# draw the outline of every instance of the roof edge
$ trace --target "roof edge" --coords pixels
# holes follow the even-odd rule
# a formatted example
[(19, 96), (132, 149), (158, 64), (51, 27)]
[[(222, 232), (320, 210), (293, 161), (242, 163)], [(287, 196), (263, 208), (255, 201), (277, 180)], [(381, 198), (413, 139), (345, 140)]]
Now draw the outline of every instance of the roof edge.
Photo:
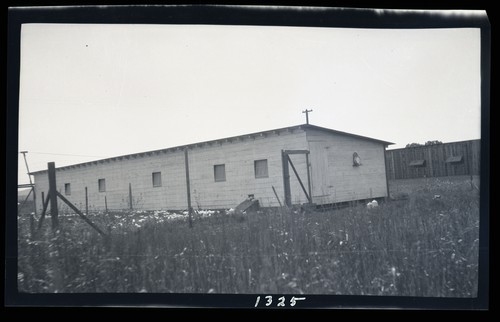
[(335, 130), (318, 126), (310, 124), (303, 124), (301, 127), (314, 129), (331, 133), (349, 136), (357, 138), (366, 140), (373, 141), (385, 144), (386, 146), (395, 144), (395, 143), (378, 139), (373, 138), (359, 135), (351, 133)]
[[(395, 143), (349, 133), (309, 124), (301, 124), (287, 127), (256, 132), (223, 138), (177, 146), (156, 150), (147, 151), (117, 156), (91, 161), (69, 165), (55, 168), (58, 170), (78, 166), (85, 166), (94, 163), (99, 163), (110, 162), (119, 159), (143, 156), (145, 154), (150, 154), (166, 153), (169, 151), (178, 151), (191, 148), (202, 145), (213, 144), (220, 141), (225, 142), (239, 139), (245, 137), (263, 136), (272, 133), (284, 131), (307, 130), (309, 128), (336, 134), (352, 136), (357, 138), (381, 143), (385, 145), (391, 145)], [(46, 168), (45, 170), (33, 171), (28, 174), (33, 175), (47, 172)]]
[(406, 147), (391, 149), (387, 151), (390, 151), (404, 150), (411, 149), (418, 149), (432, 147), (432, 146), (447, 145), (463, 143), (471, 142), (476, 141), (481, 141), (481, 138), (477, 139), (461, 140), (457, 141), (443, 142), (438, 144), (428, 145), (423, 144), (423, 145), (412, 147)]

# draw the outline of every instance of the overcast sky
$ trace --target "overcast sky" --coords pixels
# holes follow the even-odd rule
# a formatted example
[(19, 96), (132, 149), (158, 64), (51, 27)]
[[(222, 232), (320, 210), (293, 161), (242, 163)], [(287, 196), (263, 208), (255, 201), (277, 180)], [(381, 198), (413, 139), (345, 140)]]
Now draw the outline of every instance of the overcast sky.
[[(367, 29), (193, 25), (108, 25), (24, 24), (21, 35), (21, 69), (19, 117), (19, 151), (26, 150), (31, 171), (47, 169), (47, 162), (53, 161), (60, 166), (126, 154), (158, 149), (305, 123), (304, 109), (314, 109), (309, 118), (311, 124), (394, 142), (389, 148), (399, 148), (413, 142), (424, 143), (429, 140), (448, 142), (480, 138), (480, 30), (475, 28), (449, 29)], [(20, 154), (18, 175), (20, 183), (28, 183), (24, 162)]]

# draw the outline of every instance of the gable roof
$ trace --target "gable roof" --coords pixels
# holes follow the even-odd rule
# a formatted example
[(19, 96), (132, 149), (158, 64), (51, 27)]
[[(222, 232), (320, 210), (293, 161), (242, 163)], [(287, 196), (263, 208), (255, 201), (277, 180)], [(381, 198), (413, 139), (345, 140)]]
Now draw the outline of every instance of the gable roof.
[[(208, 145), (225, 142), (231, 142), (236, 140), (240, 140), (245, 138), (264, 137), (270, 134), (282, 132), (286, 131), (291, 132), (299, 130), (308, 131), (306, 130), (311, 129), (339, 135), (354, 137), (358, 139), (367, 140), (382, 144), (386, 146), (394, 144), (394, 143), (354, 134), (308, 124), (299, 125), (257, 132), (214, 140), (200, 142), (196, 143), (173, 147), (150, 151), (142, 152), (119, 156), (70, 165), (56, 168), (58, 170), (63, 170), (71, 168), (107, 162), (125, 159), (140, 157), (147, 155), (153, 155), (157, 154), (177, 151), (196, 147), (200, 147), (204, 145)], [(31, 171), (30, 174), (38, 174), (46, 172), (47, 170)]]
[(303, 127), (305, 129), (313, 129), (329, 133), (353, 137), (359, 139), (367, 140), (372, 141), (383, 144), (387, 146), (391, 145), (396, 143), (381, 140), (368, 137), (340, 131), (322, 127), (317, 126), (309, 124), (304, 124), (299, 126)]

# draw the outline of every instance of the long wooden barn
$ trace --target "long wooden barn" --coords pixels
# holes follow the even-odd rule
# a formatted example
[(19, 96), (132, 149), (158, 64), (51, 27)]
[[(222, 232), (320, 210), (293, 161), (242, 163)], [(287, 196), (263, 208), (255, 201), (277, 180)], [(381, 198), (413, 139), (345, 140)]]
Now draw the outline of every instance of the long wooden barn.
[[(393, 143), (307, 124), (294, 126), (164, 149), (121, 156), (56, 168), (56, 182), (58, 191), (78, 207), (85, 205), (85, 194), (87, 189), (89, 210), (111, 209), (176, 210), (187, 209), (187, 191), (186, 168), (189, 170), (190, 197), (194, 208), (207, 209), (226, 209), (234, 207), (250, 196), (258, 200), (262, 207), (274, 207), (283, 204), (291, 205), (309, 203), (320, 205), (388, 197), (388, 186), (385, 159), (385, 148)], [(35, 179), (35, 192), (37, 196), (48, 195), (48, 179), (47, 170), (32, 172)], [(42, 199), (37, 197), (37, 209), (42, 209)]]

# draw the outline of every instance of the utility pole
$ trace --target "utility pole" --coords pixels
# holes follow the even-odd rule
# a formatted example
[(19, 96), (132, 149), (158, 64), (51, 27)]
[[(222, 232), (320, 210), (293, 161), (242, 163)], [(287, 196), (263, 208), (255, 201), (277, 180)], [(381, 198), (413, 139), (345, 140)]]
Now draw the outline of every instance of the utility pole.
[(35, 216), (36, 214), (36, 198), (34, 186), (32, 182), (31, 176), (28, 165), (26, 157), (26, 153), (28, 153), (28, 151), (20, 151), (21, 154), (23, 154), (24, 159), (26, 167), (29, 180), (31, 188), (33, 193), (34, 210)]
[(306, 124), (310, 124), (309, 123), (308, 113), (313, 111), (312, 109), (310, 110), (307, 109), (301, 112), (306, 114)]

